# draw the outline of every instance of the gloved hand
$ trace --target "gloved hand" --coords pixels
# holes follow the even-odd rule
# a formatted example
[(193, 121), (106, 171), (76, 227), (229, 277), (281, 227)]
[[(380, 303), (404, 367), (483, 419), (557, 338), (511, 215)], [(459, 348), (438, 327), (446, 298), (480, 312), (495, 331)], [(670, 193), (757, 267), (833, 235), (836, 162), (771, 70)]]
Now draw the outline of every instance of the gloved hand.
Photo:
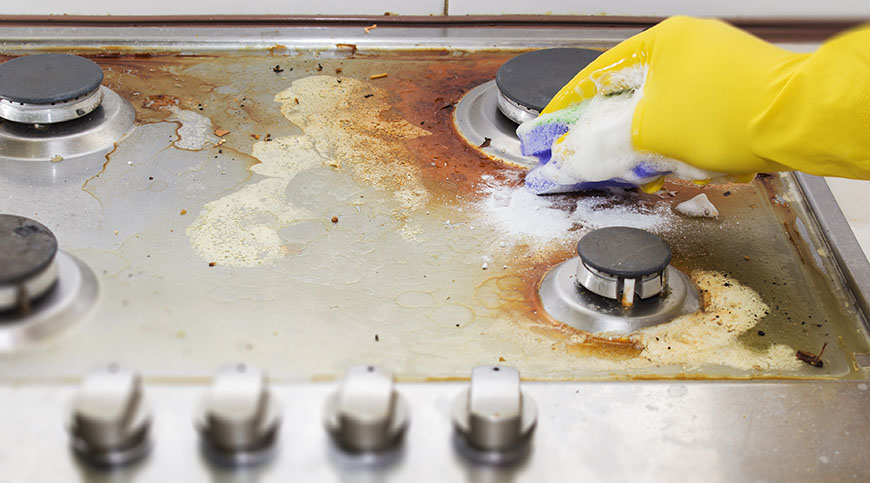
[(668, 175), (696, 181), (748, 180), (757, 172), (796, 170), (818, 175), (870, 179), (870, 26), (857, 29), (829, 40), (812, 54), (793, 53), (772, 45), (720, 21), (673, 17), (613, 47), (576, 75), (550, 102), (539, 118), (523, 124), (518, 130), (524, 154), (537, 156), (542, 162), (526, 176), (526, 187), (539, 194), (611, 186), (641, 186), (654, 192)]

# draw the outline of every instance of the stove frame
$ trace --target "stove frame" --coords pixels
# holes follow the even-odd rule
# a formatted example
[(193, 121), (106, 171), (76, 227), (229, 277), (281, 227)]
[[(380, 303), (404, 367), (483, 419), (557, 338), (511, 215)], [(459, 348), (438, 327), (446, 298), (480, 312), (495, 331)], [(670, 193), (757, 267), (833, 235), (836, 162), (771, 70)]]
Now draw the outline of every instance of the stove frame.
[[(775, 480), (864, 479), (870, 478), (866, 450), (870, 443), (870, 355), (857, 355), (858, 377), (852, 380), (547, 382), (525, 382), (524, 387), (537, 402), (541, 414), (529, 460), (506, 469), (469, 465), (450, 446), (450, 406), (465, 384), (460, 382), (399, 383), (396, 388), (410, 401), (411, 423), (402, 457), (396, 464), (378, 468), (356, 466), (332, 448), (318, 418), (333, 383), (274, 383), (275, 393), (286, 405), (277, 458), (269, 465), (233, 475), (198, 456), (196, 434), (191, 421), (192, 409), (208, 381), (145, 381), (145, 390), (155, 404), (154, 451), (144, 462), (119, 471), (146, 481), (209, 481), (222, 478), (273, 479), (296, 477), (311, 481), (330, 481), (362, 476), (427, 481), (549, 481), (568, 478), (682, 480), (719, 478), (725, 480), (771, 479)], [(219, 52), (270, 48), (280, 43), (297, 49), (334, 50), (336, 42), (354, 43), (358, 50), (411, 49), (483, 50), (567, 46), (607, 47), (640, 30), (636, 27), (579, 29), (517, 27), (474, 30), (450, 27), (423, 28), (401, 27), (380, 28), (365, 36), (360, 27), (188, 28), (174, 26), (152, 29), (128, 27), (0, 28), (0, 45), (7, 54), (68, 49), (98, 49), (122, 45), (130, 50)], [(71, 456), (61, 418), (78, 380), (18, 381), (6, 378), (0, 385), (0, 429), (0, 466), (12, 480), (101, 480), (112, 476), (81, 465)], [(844, 281), (866, 321), (870, 310), (870, 266), (823, 178), (794, 174), (824, 238), (821, 242), (831, 250)]]

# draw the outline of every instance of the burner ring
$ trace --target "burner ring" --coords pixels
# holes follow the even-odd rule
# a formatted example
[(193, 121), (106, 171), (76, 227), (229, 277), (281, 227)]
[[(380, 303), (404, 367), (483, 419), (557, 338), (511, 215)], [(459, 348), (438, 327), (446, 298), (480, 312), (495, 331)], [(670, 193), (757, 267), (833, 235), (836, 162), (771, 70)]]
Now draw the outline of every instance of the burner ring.
[(700, 307), (700, 298), (698, 292), (690, 278), (672, 266), (666, 268), (667, 287), (661, 296), (635, 300), (631, 307), (626, 307), (618, 300), (603, 297), (576, 285), (576, 269), (580, 261), (579, 257), (574, 257), (556, 266), (544, 277), (538, 292), (543, 309), (552, 319), (578, 329), (592, 333), (599, 333), (625, 335), (642, 328), (669, 322), (680, 316), (696, 312)]
[[(116, 142), (134, 128), (135, 110), (126, 100), (105, 86), (100, 86), (102, 102), (94, 111), (80, 118), (61, 123), (45, 125), (10, 122), (0, 122), (0, 161), (49, 161), (58, 157), (62, 160), (84, 156), (104, 150), (109, 151)], [(95, 161), (101, 164), (105, 161), (101, 156)]]
[(92, 112), (100, 106), (103, 96), (103, 90), (98, 86), (95, 90), (76, 98), (66, 101), (47, 104), (34, 104), (14, 101), (0, 97), (0, 118), (15, 122), (30, 124), (52, 124), (80, 118)]
[(99, 106), (102, 95), (100, 88), (103, 78), (103, 72), (99, 65), (89, 59), (69, 54), (39, 54), (19, 57), (0, 64), (0, 117), (16, 122), (29, 123), (56, 123), (81, 117), (91, 112)]

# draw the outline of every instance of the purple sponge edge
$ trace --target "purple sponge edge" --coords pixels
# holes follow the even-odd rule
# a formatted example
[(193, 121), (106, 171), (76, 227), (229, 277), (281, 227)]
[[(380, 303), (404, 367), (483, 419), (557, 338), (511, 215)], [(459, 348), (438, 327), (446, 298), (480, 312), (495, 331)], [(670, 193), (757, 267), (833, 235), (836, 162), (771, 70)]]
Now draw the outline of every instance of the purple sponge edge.
[(552, 145), (559, 137), (568, 132), (569, 128), (567, 124), (553, 122), (537, 126), (528, 133), (520, 138), (521, 142), (521, 153), (525, 156), (534, 156), (540, 158), (540, 154), (546, 153), (547, 160), (549, 160), (549, 155)]

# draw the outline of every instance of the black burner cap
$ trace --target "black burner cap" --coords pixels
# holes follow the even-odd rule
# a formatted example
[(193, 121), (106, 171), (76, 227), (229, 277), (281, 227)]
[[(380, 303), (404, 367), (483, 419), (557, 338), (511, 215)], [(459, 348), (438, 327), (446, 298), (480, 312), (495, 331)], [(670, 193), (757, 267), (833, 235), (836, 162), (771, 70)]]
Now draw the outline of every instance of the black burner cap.
[(48, 266), (54, 258), (58, 248), (56, 238), (48, 228), (41, 224), (28, 218), (12, 215), (0, 214), (0, 285), (12, 285), (20, 283), (38, 274)]
[(82, 57), (66, 54), (38, 54), (19, 57), (0, 64), (0, 98), (27, 104), (46, 104), (70, 101), (95, 90), (99, 87), (103, 79), (102, 69), (95, 62)]
[(566, 84), (581, 70), (603, 53), (593, 50), (574, 48), (553, 48), (524, 53), (505, 62), (499, 69), (496, 75), (496, 83), (499, 90), (503, 95), (521, 106), (540, 112), (558, 92)]
[(578, 255), (587, 266), (604, 273), (614, 276), (626, 278), (636, 278), (664, 271), (671, 259), (671, 251), (669, 246), (662, 238), (643, 230), (627, 227), (609, 227), (593, 231), (584, 236), (579, 242), (577, 248)]

